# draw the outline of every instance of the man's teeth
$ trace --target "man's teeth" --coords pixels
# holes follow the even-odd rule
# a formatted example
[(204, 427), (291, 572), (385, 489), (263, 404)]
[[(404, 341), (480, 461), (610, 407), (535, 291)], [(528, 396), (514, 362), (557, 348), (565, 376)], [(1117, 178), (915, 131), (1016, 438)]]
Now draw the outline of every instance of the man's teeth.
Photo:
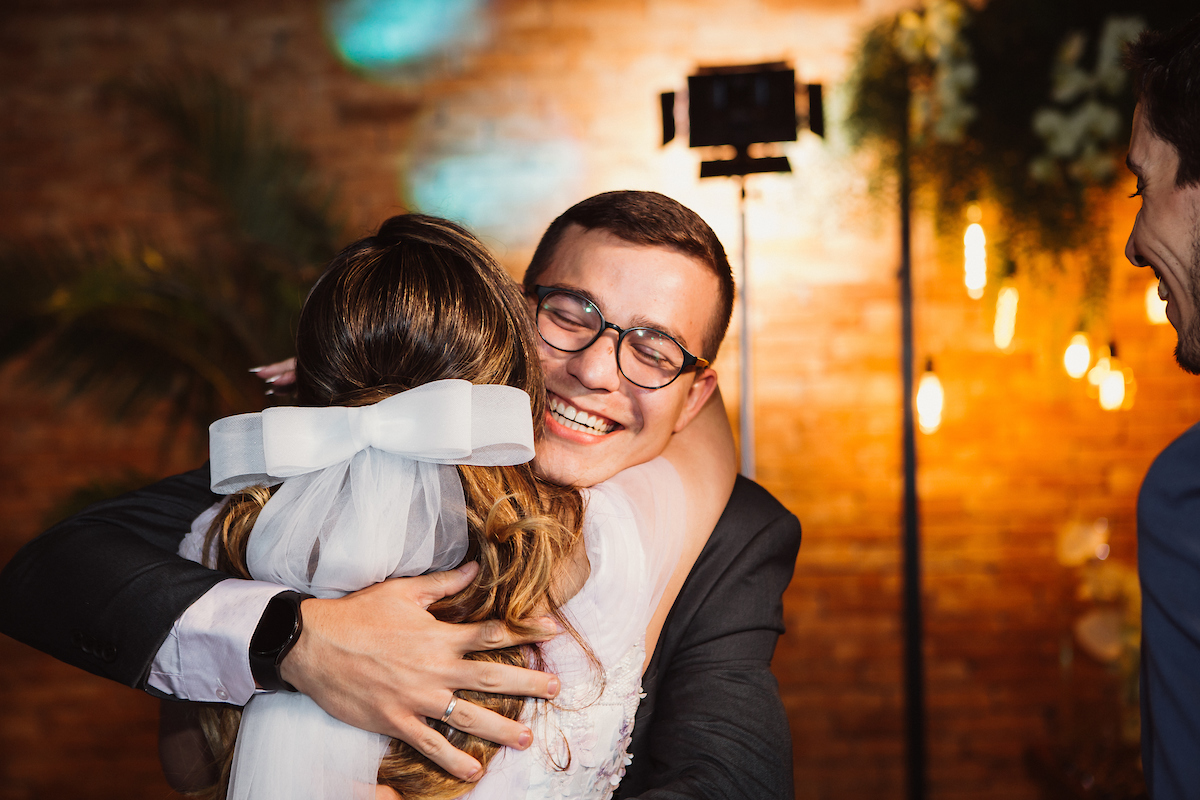
[(1158, 284), (1158, 296), (1160, 300), (1166, 301), (1169, 296), (1169, 292), (1164, 280), (1160, 278)]
[(613, 430), (616, 426), (615, 424), (582, 411), (564, 402), (552, 397), (549, 404), (552, 412), (556, 417), (558, 422), (569, 429), (591, 433), (607, 433)]

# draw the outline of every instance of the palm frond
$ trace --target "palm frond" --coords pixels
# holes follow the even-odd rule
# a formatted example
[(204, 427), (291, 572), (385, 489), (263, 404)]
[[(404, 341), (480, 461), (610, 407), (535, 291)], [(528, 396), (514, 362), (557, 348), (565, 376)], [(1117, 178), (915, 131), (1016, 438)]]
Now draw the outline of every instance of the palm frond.
[(205, 210), (191, 243), (182, 253), (159, 245), (153, 237), (137, 231), (114, 231), (89, 241), (64, 240), (10, 243), (0, 246), (0, 279), (9, 289), (0, 295), (0, 363), (25, 355), (25, 374), (43, 386), (58, 388), (70, 397), (94, 397), (118, 420), (167, 400), (172, 418), (202, 432), (214, 418), (262, 407), (262, 387), (246, 370), (251, 366), (290, 355), (293, 323), (309, 286), (338, 245), (339, 227), (331, 215), (335, 195), (312, 171), (307, 157), (257, 120), (242, 95), (210, 74), (185, 73), (172, 79), (156, 78), (117, 84), (118, 94), (142, 109), (167, 132), (171, 185)]

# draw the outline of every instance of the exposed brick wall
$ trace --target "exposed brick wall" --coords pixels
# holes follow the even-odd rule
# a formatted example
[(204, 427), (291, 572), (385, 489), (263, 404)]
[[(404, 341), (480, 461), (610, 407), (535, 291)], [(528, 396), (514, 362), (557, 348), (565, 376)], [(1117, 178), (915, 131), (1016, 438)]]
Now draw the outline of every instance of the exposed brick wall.
[[(735, 258), (738, 238), (736, 186), (695, 179), (697, 156), (680, 143), (657, 148), (657, 92), (680, 87), (695, 65), (791, 60), (805, 81), (841, 81), (857, 26), (896, 3), (879, 0), (764, 0), (742, 3), (672, 0), (499, 0), (491, 5), (483, 41), (396, 85), (364, 80), (338, 64), (325, 44), (316, 0), (180, 0), (9, 0), (0, 17), (0, 237), (51, 235), (116, 227), (142, 230), (168, 242), (181, 234), (161, 168), (152, 161), (157, 135), (101, 89), (112, 78), (184, 63), (210, 67), (249, 92), (278, 128), (310, 150), (317, 164), (341, 189), (349, 232), (358, 234), (405, 205), (400, 169), (489, 136), (572, 142), (582, 156), (566, 198), (532, 202), (526, 223), (484, 234), (513, 272), (519, 272), (538, 232), (570, 199), (617, 187), (653, 188), (675, 196), (709, 218)], [(1153, 455), (1200, 416), (1200, 385), (1172, 363), (1173, 331), (1145, 323), (1140, 296), (1148, 277), (1122, 262), (1120, 246), (1131, 219), (1131, 202), (1116, 200), (1111, 240), (1115, 276), (1107, 325), (1138, 380), (1137, 405), (1129, 412), (1105, 413), (1060, 368), (1061, 351), (1076, 321), (1078, 287), (1071, 270), (1020, 275), (1021, 306), (1014, 352), (1002, 355), (991, 344), (990, 300), (967, 300), (952, 247), (938, 248), (925, 225), (916, 232), (917, 357), (934, 356), (948, 396), (945, 423), (934, 436), (920, 436), (931, 781), (936, 798), (1034, 798), (1038, 791), (1022, 761), (1029, 746), (1064, 740), (1111, 694), (1104, 671), (1079, 656), (1065, 680), (1059, 650), (1079, 609), (1074, 574), (1054, 561), (1054, 534), (1070, 519), (1109, 518), (1114, 558), (1134, 563), (1136, 490)], [(901, 490), (895, 213), (885, 200), (872, 198), (861, 165), (834, 136), (824, 145), (806, 134), (788, 153), (797, 169), (793, 177), (761, 176), (750, 181), (748, 208), (755, 336), (759, 479), (803, 520), (805, 541), (786, 603), (788, 628), (773, 663), (792, 724), (798, 798), (901, 797), (903, 790), (899, 519)], [(3, 640), (0, 651), (0, 800), (64, 796), (71, 787), (94, 797), (164, 797), (166, 790), (153, 767), (153, 703)], [(48, 510), (77, 485), (129, 468), (165, 475), (193, 465), (184, 447), (160, 453), (161, 420), (111, 427), (87, 403), (61, 409), (15, 381), (11, 369), (0, 375), (2, 559), (43, 527)], [(734, 330), (717, 363), (735, 414), (738, 333)]]

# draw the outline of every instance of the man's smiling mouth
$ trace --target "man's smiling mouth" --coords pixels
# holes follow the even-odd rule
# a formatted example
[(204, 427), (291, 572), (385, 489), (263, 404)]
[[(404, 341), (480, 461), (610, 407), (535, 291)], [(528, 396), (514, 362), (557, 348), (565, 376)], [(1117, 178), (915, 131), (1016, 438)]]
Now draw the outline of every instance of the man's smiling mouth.
[(589, 414), (580, 410), (554, 395), (550, 395), (548, 404), (552, 416), (556, 422), (571, 430), (601, 435), (609, 433), (620, 426), (609, 420)]

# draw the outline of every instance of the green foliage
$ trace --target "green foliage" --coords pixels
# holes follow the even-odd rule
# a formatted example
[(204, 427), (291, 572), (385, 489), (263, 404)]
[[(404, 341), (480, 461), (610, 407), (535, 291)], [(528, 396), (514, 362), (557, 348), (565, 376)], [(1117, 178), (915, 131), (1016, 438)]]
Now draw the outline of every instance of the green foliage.
[[(1136, 30), (1134, 17), (1152, 28), (1167, 28), (1195, 14), (1194, 3), (1175, 0), (991, 0), (976, 12), (946, 0), (927, 0), (920, 12), (906, 12), (884, 20), (864, 34), (852, 83), (847, 125), (858, 144), (882, 148), (888, 170), (897, 169), (898, 145), (906, 129), (912, 141), (907, 160), (915, 184), (933, 197), (939, 230), (961, 235), (965, 205), (983, 199), (997, 207), (1002, 219), (988, 230), (992, 261), (1002, 271), (1038, 252), (1079, 251), (1092, 265), (1084, 279), (1089, 304), (1096, 305), (1107, 290), (1110, 254), (1094, 232), (1104, 225), (1102, 191), (1125, 174), (1120, 166), (1127, 148), (1133, 105), (1132, 91), (1104, 37), (1107, 32)], [(963, 99), (972, 115), (959, 138), (933, 136), (914, 100), (926, 95), (937, 100), (947, 94), (938, 86), (941, 49), (952, 44), (975, 69)], [(905, 47), (905, 26), (944, 12), (948, 4), (965, 11), (956, 38), (944, 35), (919, 54)], [(1055, 131), (1079, 135), (1055, 137)], [(1115, 66), (1118, 82), (1110, 80)]]
[(153, 79), (113, 85), (115, 96), (143, 112), (167, 137), (162, 160), (181, 199), (177, 213), (192, 233), (186, 245), (167, 248), (138, 232), (112, 231), (89, 239), (7, 243), (0, 250), (0, 278), (9, 289), (0, 296), (0, 361), (25, 356), (26, 375), (71, 397), (87, 395), (98, 400), (118, 419), (142, 412), (150, 405), (166, 399), (177, 422), (188, 420), (201, 431), (216, 417), (262, 408), (263, 386), (246, 372), (249, 366), (283, 358), (292, 353), (292, 327), (307, 289), (336, 248), (340, 232), (330, 213), (334, 194), (317, 179), (303, 154), (285, 143), (255, 117), (242, 95), (209, 74), (188, 74), (172, 79)]

